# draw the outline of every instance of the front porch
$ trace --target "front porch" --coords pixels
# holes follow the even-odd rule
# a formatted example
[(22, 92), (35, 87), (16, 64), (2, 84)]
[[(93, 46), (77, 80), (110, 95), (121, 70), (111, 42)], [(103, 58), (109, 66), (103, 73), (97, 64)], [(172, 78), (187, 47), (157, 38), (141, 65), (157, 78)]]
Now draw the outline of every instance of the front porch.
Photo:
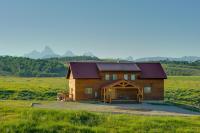
[(143, 99), (143, 90), (144, 89), (140, 88), (132, 82), (125, 80), (119, 80), (114, 82), (113, 82), (101, 88), (101, 100), (104, 102), (111, 103), (122, 102), (133, 103), (141, 103)]

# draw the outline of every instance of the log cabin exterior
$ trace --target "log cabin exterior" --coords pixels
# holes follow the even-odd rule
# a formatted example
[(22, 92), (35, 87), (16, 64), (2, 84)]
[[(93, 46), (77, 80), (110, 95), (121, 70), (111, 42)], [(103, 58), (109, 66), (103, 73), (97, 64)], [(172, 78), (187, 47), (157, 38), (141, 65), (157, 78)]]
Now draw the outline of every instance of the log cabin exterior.
[(68, 71), (67, 76), (68, 81), (69, 79), (69, 96), (72, 100), (76, 101), (83, 100), (100, 100), (104, 102), (108, 102), (110, 103), (116, 101), (134, 101), (141, 102), (144, 100), (164, 100), (164, 81), (167, 77), (160, 63), (119, 63), (97, 62), (70, 62)]

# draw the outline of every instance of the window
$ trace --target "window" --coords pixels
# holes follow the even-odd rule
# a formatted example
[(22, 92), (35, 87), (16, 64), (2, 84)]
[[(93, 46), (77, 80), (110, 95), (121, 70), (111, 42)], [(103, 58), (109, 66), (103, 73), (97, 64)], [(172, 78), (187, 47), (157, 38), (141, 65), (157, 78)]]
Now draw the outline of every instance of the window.
[(109, 74), (105, 74), (105, 80), (110, 80), (110, 75)]
[(151, 87), (150, 86), (146, 86), (145, 88), (144, 86), (144, 93), (151, 93)]
[(94, 94), (95, 96), (96, 99), (98, 96), (98, 94), (96, 90)]
[(113, 80), (117, 80), (117, 74), (113, 74)]
[(85, 88), (85, 94), (92, 94), (92, 88)]
[(128, 80), (128, 74), (124, 74), (124, 79), (127, 80)]
[(135, 74), (131, 74), (131, 80), (135, 80), (136, 78)]

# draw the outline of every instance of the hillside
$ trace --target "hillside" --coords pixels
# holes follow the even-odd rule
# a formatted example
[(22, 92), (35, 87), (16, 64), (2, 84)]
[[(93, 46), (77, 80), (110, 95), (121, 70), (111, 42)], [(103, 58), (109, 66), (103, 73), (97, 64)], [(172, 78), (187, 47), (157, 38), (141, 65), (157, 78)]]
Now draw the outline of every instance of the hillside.
[(194, 62), (200, 60), (200, 57), (196, 56), (184, 56), (182, 57), (177, 58), (167, 57), (149, 57), (136, 59), (135, 61), (140, 61), (138, 62), (145, 61), (166, 61), (164, 60), (173, 61), (181, 61)]
[[(110, 61), (115, 62), (119, 60), (111, 59), (100, 59), (96, 57), (86, 56), (63, 57), (56, 58), (40, 59), (33, 59), (21, 57), (1, 56), (0, 57), (0, 75), (7, 75), (25, 77), (63, 77), (66, 75), (68, 62), (73, 61)], [(162, 64), (168, 76), (172, 75), (175, 76), (200, 76), (200, 61), (191, 62), (181, 61), (172, 61), (166, 60), (168, 61), (161, 61)]]
[(200, 61), (191, 62), (183, 61), (161, 61), (162, 64), (167, 74), (167, 75), (174, 76), (200, 76)]

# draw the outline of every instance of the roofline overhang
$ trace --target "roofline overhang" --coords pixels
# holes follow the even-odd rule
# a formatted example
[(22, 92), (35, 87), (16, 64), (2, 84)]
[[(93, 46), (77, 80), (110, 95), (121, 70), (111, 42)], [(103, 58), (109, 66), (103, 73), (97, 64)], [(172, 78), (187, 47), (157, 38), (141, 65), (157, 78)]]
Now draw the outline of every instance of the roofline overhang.
[(142, 80), (149, 79), (156, 79), (154, 80), (163, 79), (167, 79), (167, 77), (165, 78), (140, 78), (142, 77), (138, 78)]
[(70, 64), (69, 64), (66, 76), (66, 79), (69, 79), (70, 73), (71, 72), (72, 72)]
[(126, 71), (124, 70), (99, 70), (99, 72), (141, 72), (141, 70), (135, 70), (137, 71), (129, 70), (131, 71), (127, 70)]

